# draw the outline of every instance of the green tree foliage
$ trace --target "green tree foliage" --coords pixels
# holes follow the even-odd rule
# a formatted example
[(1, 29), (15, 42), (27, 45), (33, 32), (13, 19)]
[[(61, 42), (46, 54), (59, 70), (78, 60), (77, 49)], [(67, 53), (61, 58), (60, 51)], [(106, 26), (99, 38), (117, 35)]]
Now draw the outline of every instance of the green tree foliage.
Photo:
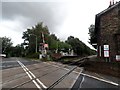
[(52, 34), (50, 35), (53, 40), (60, 41), (55, 34)]
[[(91, 45), (97, 43), (97, 37), (95, 31), (95, 25), (91, 24), (89, 28), (89, 33), (88, 33), (90, 37), (89, 42)], [(95, 48), (96, 48), (94, 45), (92, 46)]]
[(72, 48), (77, 55), (90, 55), (95, 53), (87, 46), (81, 41), (77, 38), (75, 38), (72, 36), (71, 36), (67, 38), (69, 39), (66, 40), (66, 43), (70, 44), (72, 47)]
[(56, 34), (53, 34), (49, 35), (49, 36), (47, 40), (49, 46), (49, 50), (56, 50), (58, 46), (59, 38), (58, 40), (57, 36), (54, 35)]
[(2, 53), (8, 55), (6, 56), (10, 56), (11, 52), (12, 54), (12, 49), (13, 45), (12, 47), (13, 44), (10, 38), (6, 37), (2, 37), (1, 40), (2, 38)]
[[(27, 29), (27, 31), (23, 32), (23, 36), (22, 38), (24, 39), (24, 43), (23, 44), (27, 46), (25, 51), (28, 55), (29, 54), (35, 53), (36, 43), (36, 37), (37, 39), (37, 51), (39, 51), (40, 42), (41, 43), (43, 43), (43, 34), (44, 36), (45, 44), (46, 42), (49, 46), (49, 51), (53, 52), (57, 50), (60, 51), (61, 51), (61, 50), (66, 52), (70, 50), (68, 49), (73, 49), (76, 54), (81, 55), (86, 55), (86, 54), (88, 55), (93, 54), (92, 50), (88, 47), (81, 41), (77, 38), (72, 37), (74, 36), (67, 37), (69, 38), (65, 41), (67, 42), (63, 42), (59, 40), (55, 34), (50, 34), (47, 26), (43, 25), (43, 23), (41, 22), (31, 28)], [(91, 30), (90, 32), (92, 32)], [(92, 34), (91, 35), (92, 37)]]
[(12, 47), (12, 51), (11, 56), (14, 57), (20, 57), (24, 56), (25, 53), (24, 48), (22, 44), (19, 44), (14, 47)]
[(12, 41), (11, 43), (11, 38), (6, 37), (2, 37), (0, 38), (2, 41), (2, 52), (4, 55), (5, 53), (7, 57), (12, 57), (10, 56), (14, 57), (13, 56), (15, 57), (24, 56), (24, 48), (22, 44), (19, 44), (15, 46), (14, 47)]
[(58, 50), (65, 49), (63, 50), (68, 50), (69, 47), (70, 49), (70, 45), (66, 44), (68, 43), (62, 42), (60, 41), (55, 34), (50, 34), (48, 29), (47, 26), (43, 25), (42, 21), (41, 23), (39, 23), (30, 29), (27, 29), (27, 31), (23, 32), (23, 37), (22, 37), (24, 40), (24, 45), (27, 45), (28, 55), (30, 53), (34, 53), (35, 52), (36, 44), (36, 36), (37, 38), (37, 44), (38, 46), (37, 51), (39, 51), (40, 42), (41, 43), (43, 43), (43, 39), (42, 35), (44, 34), (44, 39), (46, 44), (47, 43), (49, 46), (49, 50), (53, 51), (53, 52), (58, 49)]
[(36, 37), (37, 39), (37, 51), (39, 48), (40, 43), (43, 43), (43, 36), (44, 34), (44, 39), (46, 42), (44, 43), (48, 43), (48, 40), (47, 39), (49, 38), (49, 34), (48, 27), (42, 24), (44, 23), (41, 22), (39, 23), (30, 29), (27, 29), (27, 31), (23, 32), (23, 37), (22, 37), (24, 40), (24, 45), (25, 45), (29, 46), (27, 48), (29, 53), (34, 53), (35, 52), (36, 44)]
[(69, 43), (63, 42), (58, 42), (58, 50), (61, 51), (68, 52), (69, 50), (70, 48), (71, 50), (71, 45), (67, 44)]

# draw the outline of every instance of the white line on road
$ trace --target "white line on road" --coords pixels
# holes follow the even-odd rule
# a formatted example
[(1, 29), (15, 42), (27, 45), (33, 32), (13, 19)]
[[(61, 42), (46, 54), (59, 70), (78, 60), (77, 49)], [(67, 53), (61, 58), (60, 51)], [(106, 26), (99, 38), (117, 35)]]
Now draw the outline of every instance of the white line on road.
[[(32, 81), (36, 86), (36, 87), (40, 89), (42, 88), (38, 85), (37, 81), (38, 83), (39, 81), (40, 85), (44, 88), (48, 88), (37, 78), (36, 77), (26, 66), (19, 61), (17, 61), (21, 66), (23, 69)], [(35, 81), (36, 80), (32, 80), (32, 79), (36, 78), (37, 82)], [(34, 78), (32, 78), (33, 76)]]
[[(94, 79), (108, 83), (114, 85), (118, 86), (120, 84), (107, 80), (103, 79), (90, 75), (82, 73), (80, 73), (80, 74)], [(50, 64), (51, 63), (45, 63), (51, 65), (55, 67), (59, 67), (60, 68), (59, 66)], [(66, 68), (63, 67), (64, 70), (68, 70), (70, 69)], [(78, 73), (80, 72), (74, 71), (72, 72)]]
[[(70, 88), (72, 88), (76, 81), (82, 72), (83, 70), (82, 68), (81, 71), (80, 71), (75, 79), (72, 84)], [(73, 70), (73, 72), (74, 72), (74, 71)]]
[[(42, 84), (43, 88), (47, 88), (38, 78), (36, 79), (40, 84), (41, 86)], [(29, 72), (35, 79), (36, 77), (30, 70)]]
[(101, 81), (114, 85), (118, 86), (119, 84), (114, 82), (102, 79), (101, 79), (97, 77), (86, 74), (82, 73), (80, 74), (91, 78), (92, 78), (96, 79), (100, 81)]
[(82, 88), (82, 84), (84, 81), (84, 77), (86, 76), (83, 76), (82, 80), (79, 86), (79, 88)]
[(28, 76), (36, 86), (37, 88), (41, 89), (41, 88), (34, 79), (33, 81), (32, 78), (32, 77), (27, 71), (21, 63), (20, 61), (17, 61), (21, 66)]

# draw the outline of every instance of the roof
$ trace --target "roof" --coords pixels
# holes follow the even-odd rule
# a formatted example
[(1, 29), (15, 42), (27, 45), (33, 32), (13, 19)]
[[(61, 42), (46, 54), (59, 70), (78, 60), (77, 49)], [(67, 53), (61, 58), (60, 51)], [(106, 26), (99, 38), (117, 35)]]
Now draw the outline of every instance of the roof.
[(107, 12), (108, 12), (113, 9), (119, 6), (120, 6), (120, 1), (116, 3), (115, 4), (108, 7), (108, 8), (101, 12), (96, 15), (95, 20), (95, 33), (97, 33), (99, 29), (100, 17), (102, 15)]
[(120, 6), (120, 0), (119, 2), (115, 2), (117, 3), (108, 7), (108, 8), (101, 12), (96, 15), (96, 16), (100, 16), (105, 13), (118, 6), (119, 4)]

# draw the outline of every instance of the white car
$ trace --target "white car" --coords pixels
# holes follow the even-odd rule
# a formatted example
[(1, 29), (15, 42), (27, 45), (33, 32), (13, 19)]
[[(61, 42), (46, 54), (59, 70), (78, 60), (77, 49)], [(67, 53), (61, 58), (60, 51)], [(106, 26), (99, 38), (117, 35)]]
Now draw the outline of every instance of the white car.
[(0, 54), (0, 57), (6, 57), (6, 54)]

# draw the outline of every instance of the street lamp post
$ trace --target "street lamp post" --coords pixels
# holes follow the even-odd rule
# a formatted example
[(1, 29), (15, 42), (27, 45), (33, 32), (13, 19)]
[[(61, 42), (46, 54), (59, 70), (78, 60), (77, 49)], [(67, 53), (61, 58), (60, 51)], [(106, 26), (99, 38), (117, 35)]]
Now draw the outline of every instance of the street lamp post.
[(36, 54), (37, 52), (37, 35), (36, 37)]
[[(31, 35), (36, 36), (36, 54), (37, 52), (37, 35), (33, 34), (28, 34)], [(42, 36), (43, 44), (44, 45), (45, 44), (44, 35), (42, 31)], [(43, 50), (42, 55), (43, 53), (46, 54), (46, 50), (45, 50), (44, 46), (43, 46)]]

